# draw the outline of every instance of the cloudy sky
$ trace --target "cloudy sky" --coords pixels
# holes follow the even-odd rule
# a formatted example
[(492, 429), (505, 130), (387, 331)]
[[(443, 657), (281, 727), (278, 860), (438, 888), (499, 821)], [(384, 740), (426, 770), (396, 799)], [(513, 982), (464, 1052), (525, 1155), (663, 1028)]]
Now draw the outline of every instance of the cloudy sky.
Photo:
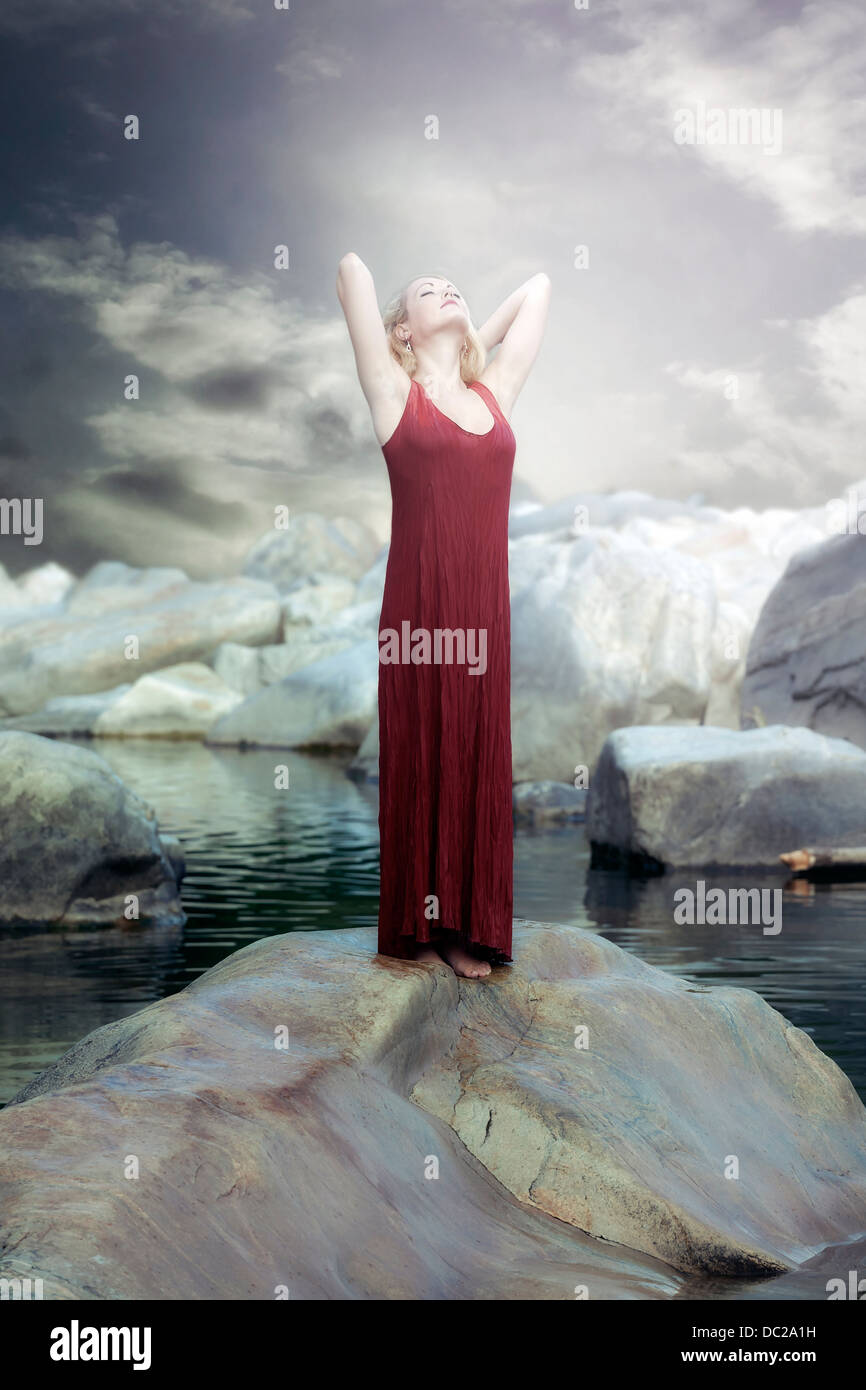
[[(0, 536), (0, 559), (12, 574), (51, 557), (81, 573), (99, 558), (180, 565), (197, 576), (235, 570), (280, 503), (363, 518), (388, 536), (388, 478), (360, 389), (334, 282), (339, 257), (353, 249), (373, 270), (381, 306), (408, 278), (443, 267), (466, 296), (476, 323), (534, 271), (546, 270), (554, 286), (546, 342), (511, 419), (518, 440), (515, 492), (549, 501), (578, 490), (627, 488), (739, 507), (812, 506), (864, 476), (866, 293), (866, 10), (860, 0), (801, 4), (794, 0), (680, 0), (676, 3), (523, 0), (293, 0), (287, 10), (266, 0), (2, 0), (0, 25), (4, 62), (0, 281), (0, 497), (44, 497), (45, 537), (37, 555), (16, 536)], [(274, 247), (289, 247), (289, 268), (275, 268)], [(124, 399), (129, 375), (140, 379), (140, 399)], [(128, 116), (139, 120), (138, 140), (123, 138)], [(735, 112), (760, 113), (741, 127)]]

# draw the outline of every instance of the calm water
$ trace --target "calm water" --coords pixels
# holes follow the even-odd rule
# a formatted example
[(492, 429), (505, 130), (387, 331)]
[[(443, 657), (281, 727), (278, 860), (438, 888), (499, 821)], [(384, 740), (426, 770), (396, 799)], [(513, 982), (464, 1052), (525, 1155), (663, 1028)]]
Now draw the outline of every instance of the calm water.
[[(188, 920), (183, 928), (0, 932), (0, 1103), (93, 1028), (175, 992), (229, 953), (269, 933), (363, 925), (375, 931), (378, 885), (377, 788), (356, 784), (345, 775), (348, 757), (310, 757), (278, 751), (209, 750), (194, 744), (107, 740), (93, 745), (127, 783), (155, 807), (162, 829), (181, 836), (189, 865), (182, 892)], [(671, 921), (672, 892), (679, 881), (668, 877), (640, 883), (612, 871), (588, 870), (589, 853), (581, 825), (555, 831), (518, 833), (515, 842), (516, 915), (593, 929), (663, 969), (699, 982), (746, 986), (759, 992), (838, 1062), (866, 1098), (866, 1001), (862, 985), (866, 952), (866, 884), (785, 891), (782, 933), (766, 937), (759, 927), (679, 927)], [(830, 1247), (804, 1268), (767, 1281), (684, 1279), (676, 1296), (716, 1301), (825, 1300), (826, 1279), (866, 1265), (866, 1237), (840, 1247)], [(274, 790), (274, 765), (289, 765), (290, 790)]]
[[(375, 926), (378, 894), (377, 787), (353, 783), (344, 773), (349, 757), (313, 757), (273, 750), (242, 753), (183, 743), (103, 740), (92, 744), (126, 782), (155, 807), (161, 828), (180, 836), (188, 859), (182, 897), (189, 920), (182, 929), (123, 928), (110, 930), (0, 933), (0, 1100), (4, 1100), (90, 1030), (181, 988), (226, 955), (263, 935), (330, 927)], [(781, 934), (765, 936), (759, 926), (676, 926), (670, 913), (676, 877), (637, 882), (612, 871), (588, 869), (589, 852), (581, 825), (551, 831), (518, 833), (515, 842), (515, 911), (518, 916), (577, 925), (597, 931), (656, 966), (698, 982), (744, 986), (756, 990), (835, 1059), (866, 1100), (866, 884), (785, 890)], [(274, 765), (289, 765), (290, 789), (274, 790)]]

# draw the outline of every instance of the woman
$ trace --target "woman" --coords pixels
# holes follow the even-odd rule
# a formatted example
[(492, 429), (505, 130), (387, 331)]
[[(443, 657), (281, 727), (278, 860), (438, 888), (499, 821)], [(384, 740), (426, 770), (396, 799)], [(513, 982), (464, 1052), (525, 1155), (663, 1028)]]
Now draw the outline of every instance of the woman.
[[(378, 949), (384, 955), (438, 965), (444, 960), (457, 975), (475, 979), (489, 974), (492, 963), (510, 962), (513, 908), (512, 787), (510, 712), (510, 604), (508, 582), (508, 515), (515, 440), (507, 419), (540, 347), (550, 296), (550, 281), (543, 272), (526, 281), (477, 331), (457, 287), (440, 275), (416, 277), (380, 315), (372, 274), (356, 254), (348, 253), (339, 264), (337, 291), (348, 325), (361, 385), (388, 468), (392, 499), (392, 530), (379, 632), (379, 783), (380, 889)], [(487, 351), (500, 343), (496, 356), (487, 364)]]

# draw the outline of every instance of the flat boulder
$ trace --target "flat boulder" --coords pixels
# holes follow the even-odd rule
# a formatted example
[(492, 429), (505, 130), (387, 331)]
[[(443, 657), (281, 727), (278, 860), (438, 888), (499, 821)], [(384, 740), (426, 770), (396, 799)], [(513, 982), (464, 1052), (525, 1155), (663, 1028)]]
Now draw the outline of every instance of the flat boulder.
[(691, 728), (640, 726), (618, 729), (607, 738), (590, 784), (587, 806), (587, 831), (596, 859), (619, 860), (636, 866), (769, 867), (787, 873), (778, 855), (806, 845), (854, 846), (866, 842), (866, 753), (845, 740), (825, 737), (806, 729), (778, 725), (744, 731), (705, 726)]
[(54, 697), (102, 693), (164, 667), (207, 658), (220, 643), (230, 641), (253, 645), (277, 641), (283, 632), (278, 591), (268, 583), (243, 577), (211, 582), (190, 581), (181, 571), (131, 571), (128, 566), (107, 564), (72, 589), (61, 610), (0, 629), (0, 715), (13, 716), (41, 711)]
[(178, 892), (184, 864), (176, 842), (160, 835), (154, 813), (94, 751), (21, 731), (0, 732), (0, 922), (13, 925), (50, 926), (115, 925), (134, 920), (156, 925), (180, 925), (186, 920)]
[[(518, 922), (514, 934), (515, 962), (480, 982), (459, 981), (445, 965), (421, 965), (378, 956), (374, 928), (292, 933), (260, 940), (227, 958), (180, 992), (92, 1033), (20, 1092), (0, 1115), (0, 1277), (42, 1277), (47, 1298), (272, 1299), (281, 1287), (294, 1299), (572, 1299), (581, 1284), (592, 1298), (689, 1296), (687, 1278), (782, 1275), (866, 1229), (866, 1112), (845, 1074), (802, 1033), (750, 990), (693, 986), (644, 963), (607, 940), (578, 928)], [(131, 1193), (128, 1155), (138, 1160)]]

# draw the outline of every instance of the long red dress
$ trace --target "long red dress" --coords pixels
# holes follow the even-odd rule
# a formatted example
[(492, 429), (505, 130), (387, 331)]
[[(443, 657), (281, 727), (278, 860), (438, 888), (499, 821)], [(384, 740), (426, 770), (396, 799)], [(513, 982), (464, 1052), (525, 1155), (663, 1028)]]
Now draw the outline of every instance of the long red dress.
[[(510, 601), (508, 577), (508, 513), (516, 440), (492, 393), (480, 380), (469, 383), (488, 406), (494, 422), (486, 434), (469, 432), (441, 411), (413, 378), (404, 412), (394, 433), (382, 448), (388, 469), (392, 499), (392, 531), (379, 628), (380, 665), (378, 678), (380, 879), (378, 951), (402, 959), (411, 957), (414, 946), (446, 931), (459, 933), (462, 944), (495, 964), (511, 960), (513, 899), (512, 758), (510, 716)], [(447, 634), (436, 658), (416, 663), (404, 659), (418, 639), (417, 629), (426, 630), (435, 656), (435, 629), (463, 630), (466, 652), (452, 647), (453, 663), (447, 663)], [(399, 647), (387, 646), (386, 630), (399, 633)], [(401, 653), (397, 661), (382, 660), (388, 650)]]

